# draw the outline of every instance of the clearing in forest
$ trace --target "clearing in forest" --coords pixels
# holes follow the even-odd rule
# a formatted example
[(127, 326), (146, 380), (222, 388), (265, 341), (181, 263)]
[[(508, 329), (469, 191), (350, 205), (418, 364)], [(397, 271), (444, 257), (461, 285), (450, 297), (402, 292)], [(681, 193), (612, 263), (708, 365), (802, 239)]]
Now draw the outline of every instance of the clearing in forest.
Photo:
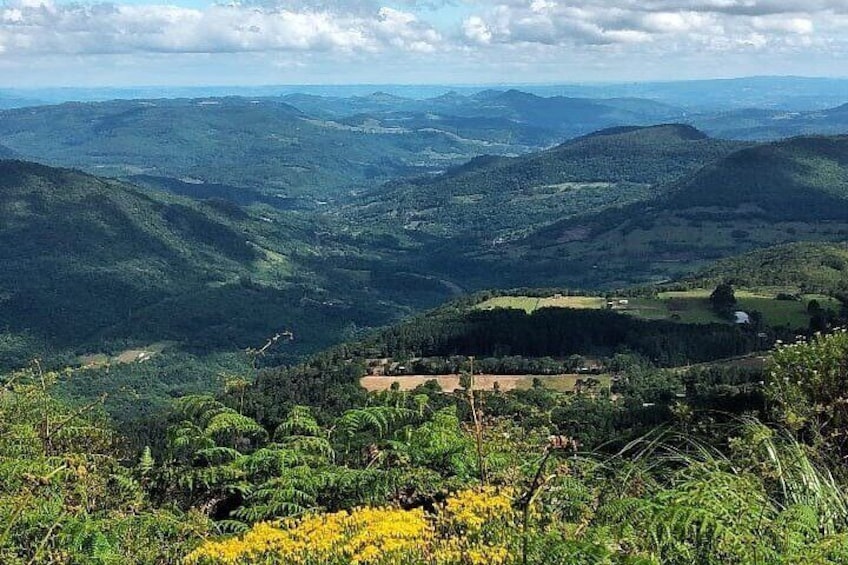
[[(648, 320), (667, 320), (691, 324), (731, 323), (714, 313), (710, 307), (709, 298), (711, 291), (706, 289), (661, 292), (655, 297), (629, 297), (569, 296), (555, 295), (550, 297), (506, 296), (495, 297), (478, 304), (476, 308), (484, 310), (503, 308), (523, 310), (529, 314), (541, 308), (606, 309)], [(762, 291), (738, 290), (734, 293), (737, 300), (736, 309), (748, 313), (759, 312), (765, 324), (772, 327), (787, 327), (793, 329), (806, 329), (810, 323), (809, 304), (815, 299), (823, 309), (837, 310), (840, 302), (826, 295), (814, 294), (802, 295), (793, 300), (776, 299), (781, 291)]]

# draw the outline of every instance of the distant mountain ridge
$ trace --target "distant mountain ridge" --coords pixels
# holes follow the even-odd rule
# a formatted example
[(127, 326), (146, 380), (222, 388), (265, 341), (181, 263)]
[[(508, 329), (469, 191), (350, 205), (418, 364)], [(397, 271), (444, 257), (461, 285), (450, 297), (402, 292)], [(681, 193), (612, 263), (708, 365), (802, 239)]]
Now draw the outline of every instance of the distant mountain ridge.
[(434, 128), (398, 129), (347, 124), (310, 115), (278, 99), (216, 98), (208, 99), (142, 100), (45, 106), (0, 112), (0, 142), (24, 158), (61, 166), (81, 167), (91, 173), (121, 177), (144, 175), (182, 179), (256, 189), (271, 197), (310, 197), (320, 200), (341, 194), (353, 186), (382, 181), (404, 175), (438, 170), (461, 163), (483, 152), (513, 153), (516, 149), (509, 145), (468, 138)]
[(767, 141), (804, 135), (835, 135), (848, 133), (848, 102), (835, 107), (809, 111), (788, 111), (784, 109), (747, 109), (716, 113), (715, 115), (695, 116), (691, 118), (692, 123), (718, 137)]

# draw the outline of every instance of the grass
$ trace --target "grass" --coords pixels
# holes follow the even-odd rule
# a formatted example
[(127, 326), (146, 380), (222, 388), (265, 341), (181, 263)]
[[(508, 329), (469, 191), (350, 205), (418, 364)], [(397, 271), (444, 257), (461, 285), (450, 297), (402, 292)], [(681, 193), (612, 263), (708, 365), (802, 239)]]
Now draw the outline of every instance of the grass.
[[(709, 301), (710, 289), (695, 289), (686, 291), (661, 292), (656, 298), (628, 298), (626, 304), (619, 304), (618, 299), (613, 299), (614, 311), (650, 320), (671, 320), (688, 324), (728, 323), (711, 310)], [(832, 297), (816, 294), (803, 295), (800, 300), (777, 300), (776, 295), (782, 290), (773, 288), (774, 292), (742, 290), (736, 291), (737, 310), (748, 312), (759, 312), (763, 317), (765, 324), (772, 327), (787, 327), (793, 329), (807, 328), (810, 318), (807, 309), (810, 302), (815, 299), (825, 309), (835, 310), (839, 308), (839, 302)], [(498, 308), (522, 309), (529, 314), (540, 308), (550, 307), (580, 309), (601, 309), (606, 307), (606, 299), (598, 296), (558, 296), (543, 298), (520, 296), (508, 297), (494, 297), (480, 304), (476, 308), (487, 310)]]
[[(551, 375), (498, 375), (484, 374), (475, 376), (475, 389), (486, 390), (492, 390), (497, 381), (500, 390), (504, 391), (515, 390), (526, 390), (532, 388), (534, 379), (538, 378), (546, 389), (562, 392), (574, 392), (577, 380), (596, 379), (600, 382), (596, 390), (607, 390), (611, 384), (609, 375), (583, 375), (573, 374)], [(361, 386), (370, 392), (390, 390), (392, 384), (398, 382), (401, 391), (409, 391), (431, 380), (436, 380), (444, 392), (451, 392), (459, 387), (459, 375), (409, 375), (407, 376), (373, 376), (363, 377), (360, 381)]]
[(503, 296), (493, 298), (482, 303), (477, 306), (478, 309), (488, 310), (500, 308), (515, 309), (521, 309), (529, 314), (538, 309), (548, 307), (582, 309), (600, 309), (605, 306), (606, 300), (602, 297), (572, 296), (558, 296), (543, 298), (521, 296), (515, 297)]

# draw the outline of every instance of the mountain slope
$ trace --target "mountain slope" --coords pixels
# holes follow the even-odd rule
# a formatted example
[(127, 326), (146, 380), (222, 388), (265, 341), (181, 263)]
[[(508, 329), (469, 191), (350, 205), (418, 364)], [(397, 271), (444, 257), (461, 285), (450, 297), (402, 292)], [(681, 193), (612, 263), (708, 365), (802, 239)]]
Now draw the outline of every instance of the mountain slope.
[(790, 219), (813, 220), (845, 217), (848, 194), (848, 136), (827, 138), (823, 137), (795, 138), (783, 142), (756, 147), (740, 151), (702, 170), (668, 197), (662, 206), (669, 210), (702, 207), (714, 207), (730, 209), (752, 206), (771, 219)]
[(820, 292), (828, 294), (844, 294), (848, 286), (848, 243), (821, 243), (803, 242), (770, 247), (754, 251), (738, 256), (720, 260), (713, 265), (695, 274), (682, 279), (684, 283), (708, 288), (712, 288), (722, 281), (730, 281), (735, 285), (749, 287), (794, 287), (807, 292)]
[(848, 136), (799, 138), (740, 150), (708, 166), (672, 186), (667, 193), (651, 201), (559, 222), (502, 251), (501, 258), (506, 256), (531, 258), (538, 276), (566, 277), (584, 284), (596, 284), (601, 281), (610, 286), (680, 275), (703, 262), (761, 247), (802, 240), (823, 241), (841, 240), (848, 236)]
[(380, 255), (363, 253), (318, 217), (303, 218), (265, 208), (247, 211), (225, 201), (211, 200), (200, 202), (145, 191), (137, 187), (80, 173), (19, 161), (0, 161), (0, 290), (0, 327), (11, 335), (33, 335), (57, 346), (89, 347), (111, 340), (175, 340), (192, 349), (241, 348), (260, 343), (277, 331), (290, 328), (298, 336), (292, 351), (311, 351), (336, 341), (347, 327), (381, 325), (412, 305), (436, 303), (452, 293), (439, 283), (412, 277), (401, 291), (387, 275), (391, 270)]
[(140, 174), (259, 189), (273, 197), (310, 196), (321, 200), (364, 182), (377, 182), (402, 175), (440, 170), (463, 162), (483, 152), (515, 152), (512, 147), (463, 138), (430, 128), (406, 129), (366, 128), (313, 117), (275, 99), (216, 98), (192, 100), (142, 100), (48, 106), (0, 112), (0, 141), (23, 157), (57, 165), (82, 168), (90, 172), (123, 177)]
[(710, 139), (690, 126), (672, 124), (648, 127), (619, 127), (578, 138), (546, 151), (515, 158), (481, 157), (437, 177), (392, 182), (360, 196), (346, 213), (363, 222), (385, 221), (390, 217), (408, 230), (443, 236), (457, 236), (490, 240), (496, 237), (513, 237), (555, 220), (647, 199), (657, 194), (660, 185), (687, 175), (702, 166), (729, 154), (745, 144)]

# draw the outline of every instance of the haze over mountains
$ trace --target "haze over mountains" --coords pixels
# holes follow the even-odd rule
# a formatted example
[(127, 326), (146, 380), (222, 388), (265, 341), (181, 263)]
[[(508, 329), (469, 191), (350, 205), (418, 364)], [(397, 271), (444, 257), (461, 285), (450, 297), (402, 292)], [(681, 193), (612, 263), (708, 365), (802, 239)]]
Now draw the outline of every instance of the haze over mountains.
[[(22, 157), (54, 165), (79, 167), (96, 174), (127, 178), (144, 174), (142, 181), (180, 189), (165, 179), (186, 181), (196, 186), (205, 183), (260, 191), (252, 200), (262, 200), (261, 196), (283, 199), (281, 206), (293, 205), (289, 198), (306, 198), (300, 205), (308, 205), (396, 178), (443, 171), (483, 154), (514, 155), (544, 149), (603, 128), (676, 122), (695, 125), (709, 135), (724, 139), (768, 140), (795, 135), (840, 133), (848, 127), (848, 114), (844, 107), (799, 111), (789, 109), (729, 110), (695, 112), (650, 99), (612, 98), (543, 97), (515, 90), (487, 90), (469, 94), (449, 93), (434, 98), (414, 99), (381, 93), (345, 98), (297, 94), (281, 97), (128, 100), (21, 108), (0, 113), (0, 142)], [(244, 203), (251, 198), (233, 198)]]
[(189, 86), (114, 87), (6, 88), (0, 91), (0, 104), (7, 108), (71, 102), (91, 102), (115, 100), (222, 97), (230, 96), (267, 97), (298, 95), (335, 99), (366, 98), (375, 93), (386, 93), (396, 97), (413, 99), (436, 98), (452, 92), (468, 96), (487, 89), (504, 91), (514, 89), (544, 97), (558, 96), (595, 99), (628, 98), (646, 99), (695, 112), (757, 108), (802, 111), (820, 110), (841, 105), (848, 97), (848, 79), (792, 76), (759, 76), (726, 79), (682, 80), (678, 81), (542, 84), (530, 83), (498, 84), (489, 86), (422, 84), (375, 84), (228, 86)]

